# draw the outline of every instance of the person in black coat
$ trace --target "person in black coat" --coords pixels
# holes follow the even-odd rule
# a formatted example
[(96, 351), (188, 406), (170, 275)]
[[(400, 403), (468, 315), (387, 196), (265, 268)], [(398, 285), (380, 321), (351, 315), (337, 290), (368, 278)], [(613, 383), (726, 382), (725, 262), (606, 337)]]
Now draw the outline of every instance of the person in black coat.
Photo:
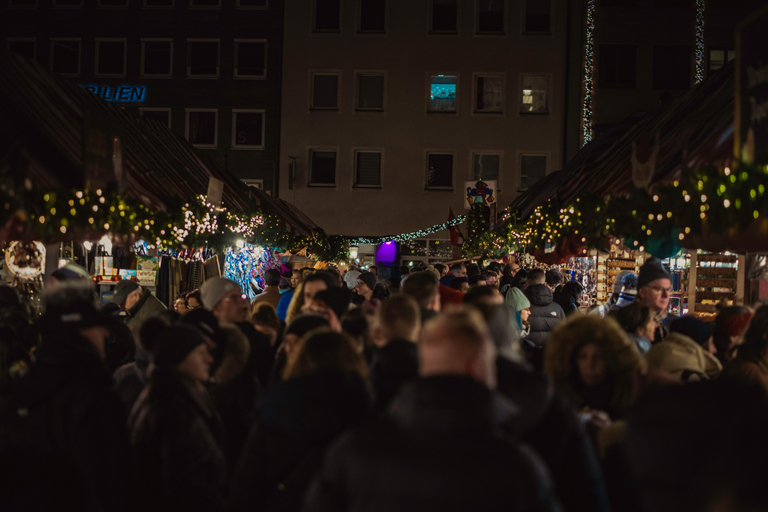
[(210, 379), (210, 366), (213, 361), (203, 336), (193, 327), (185, 325), (167, 327), (159, 336), (162, 340), (155, 351), (155, 367), (149, 384), (142, 393), (134, 407), (129, 423), (134, 454), (134, 467), (139, 485), (136, 494), (138, 511), (198, 511), (213, 512), (222, 510), (225, 502), (228, 472), (224, 449), (224, 427), (203, 384)]
[(461, 311), (442, 316), (428, 324), (419, 346), (421, 378), (409, 383), (395, 399), (387, 415), (346, 435), (329, 450), (323, 469), (311, 488), (304, 510), (308, 512), (392, 510), (403, 512), (430, 510), (451, 511), (480, 510), (487, 511), (504, 510), (529, 511), (560, 510), (541, 465), (531, 452), (503, 434), (498, 428), (514, 417), (515, 406), (490, 389), (495, 386), (495, 351), (480, 317), (476, 312)]
[(261, 402), (261, 417), (252, 432), (232, 482), (230, 511), (301, 511), (307, 487), (320, 467), (326, 449), (342, 432), (366, 418), (371, 412), (372, 399), (366, 382), (367, 374), (366, 364), (349, 336), (322, 328), (303, 338), (291, 353), (285, 373), (286, 379), (267, 394)]
[(578, 281), (569, 281), (564, 284), (561, 291), (553, 293), (553, 300), (561, 306), (566, 317), (579, 312), (579, 300), (584, 288)]
[(530, 285), (531, 281), (535, 282), (536, 269), (530, 273), (535, 276), (529, 280), (529, 285), (525, 291), (525, 295), (531, 303), (529, 320), (530, 332), (526, 337), (523, 344), (530, 362), (537, 371), (541, 371), (543, 358), (543, 352), (547, 339), (556, 326), (565, 316), (562, 307), (553, 301), (553, 291), (545, 284), (538, 284)]
[(60, 510), (64, 507), (87, 511), (121, 511), (127, 509), (131, 489), (129, 444), (125, 429), (125, 415), (103, 364), (109, 319), (95, 308), (89, 284), (60, 284), (53, 293), (44, 297), (45, 312), (37, 326), (40, 333), (40, 343), (36, 353), (36, 359), (29, 372), (18, 384), (0, 412), (0, 492), (3, 510)]

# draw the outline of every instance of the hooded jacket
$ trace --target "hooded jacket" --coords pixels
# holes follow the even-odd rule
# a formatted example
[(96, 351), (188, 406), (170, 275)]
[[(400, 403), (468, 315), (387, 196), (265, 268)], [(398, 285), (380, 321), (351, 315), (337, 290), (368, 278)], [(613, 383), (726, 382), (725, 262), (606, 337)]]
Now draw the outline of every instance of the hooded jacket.
[(673, 331), (665, 337), (663, 341), (652, 346), (646, 355), (649, 367), (661, 370), (671, 374), (684, 382), (696, 380), (709, 380), (719, 375), (723, 368), (719, 360), (712, 354), (708, 352), (700, 345), (687, 336)]
[(531, 304), (530, 308), (531, 314), (528, 320), (530, 327), (530, 332), (527, 337), (527, 340), (537, 347), (543, 347), (549, 335), (554, 328), (565, 316), (562, 307), (553, 301), (553, 293), (544, 283), (527, 288), (525, 294)]
[(494, 511), (499, 510), (541, 511), (559, 510), (540, 462), (531, 452), (503, 435), (498, 428), (515, 417), (515, 406), (482, 384), (468, 377), (447, 375), (420, 378), (407, 385), (394, 401), (387, 415), (346, 435), (329, 450), (323, 469), (310, 490), (304, 510), (309, 512), (395, 510), (402, 512), (436, 510), (447, 512), (470, 510)]

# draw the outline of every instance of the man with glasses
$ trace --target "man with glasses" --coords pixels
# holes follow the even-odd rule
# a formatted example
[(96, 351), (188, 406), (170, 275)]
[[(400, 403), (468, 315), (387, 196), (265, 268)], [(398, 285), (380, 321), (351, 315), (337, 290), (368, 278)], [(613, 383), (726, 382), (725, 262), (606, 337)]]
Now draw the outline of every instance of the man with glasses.
[(667, 314), (672, 290), (672, 283), (670, 275), (657, 258), (652, 257), (647, 260), (640, 269), (638, 281), (638, 292), (635, 300), (649, 307), (656, 316), (658, 326), (654, 334), (654, 343), (661, 341), (669, 332), (669, 324), (678, 316)]

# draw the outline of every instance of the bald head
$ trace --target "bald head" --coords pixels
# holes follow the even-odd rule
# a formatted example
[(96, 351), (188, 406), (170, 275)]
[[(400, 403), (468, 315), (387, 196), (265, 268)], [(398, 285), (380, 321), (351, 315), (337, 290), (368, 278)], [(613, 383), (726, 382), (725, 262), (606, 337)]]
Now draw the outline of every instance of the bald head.
[(477, 311), (466, 309), (459, 309), (436, 317), (425, 324), (419, 346), (420, 376), (457, 375), (470, 377), (484, 384), (490, 388), (496, 388), (495, 349), (482, 318)]

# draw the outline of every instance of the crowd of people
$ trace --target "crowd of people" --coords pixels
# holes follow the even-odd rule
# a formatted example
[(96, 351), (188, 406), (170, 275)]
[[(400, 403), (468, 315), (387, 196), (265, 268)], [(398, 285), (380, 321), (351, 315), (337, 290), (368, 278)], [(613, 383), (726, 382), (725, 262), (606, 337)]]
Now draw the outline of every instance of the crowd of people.
[(120, 281), (110, 302), (102, 307), (88, 275), (69, 265), (50, 278), (39, 318), (12, 287), (0, 286), (0, 498), (3, 510), (149, 511), (365, 511), (372, 510), (669, 511), (768, 511), (768, 495), (760, 469), (768, 451), (768, 307), (723, 306), (713, 322), (668, 314), (672, 279), (660, 261), (650, 257), (636, 274), (628, 271), (617, 277), (608, 303), (585, 307), (583, 286), (555, 268), (521, 268), (514, 258), (507, 262), (356, 269), (269, 269), (263, 292), (250, 302), (237, 283), (219, 276), (166, 305), (134, 281)]

